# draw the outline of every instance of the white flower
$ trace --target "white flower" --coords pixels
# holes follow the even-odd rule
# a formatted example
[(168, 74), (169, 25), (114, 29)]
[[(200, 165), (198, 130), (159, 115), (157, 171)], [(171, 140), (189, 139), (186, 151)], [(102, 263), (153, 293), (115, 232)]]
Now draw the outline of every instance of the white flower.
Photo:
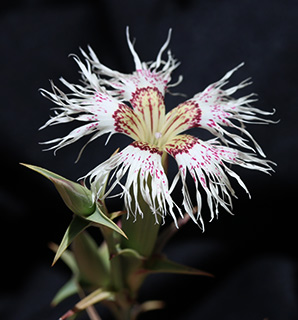
[[(269, 173), (272, 169), (268, 160), (256, 157), (258, 152), (264, 158), (264, 152), (243, 125), (247, 123), (268, 123), (273, 122), (257, 116), (273, 114), (249, 106), (254, 100), (252, 94), (235, 100), (231, 96), (236, 91), (248, 85), (249, 81), (244, 81), (238, 85), (227, 89), (222, 88), (227, 84), (230, 77), (242, 64), (230, 71), (221, 79), (167, 113), (165, 108), (164, 97), (169, 87), (177, 85), (181, 79), (175, 84), (170, 84), (172, 72), (179, 64), (169, 50), (165, 61), (162, 57), (170, 41), (170, 31), (167, 40), (160, 50), (155, 61), (147, 63), (141, 62), (130, 40), (127, 28), (127, 41), (135, 63), (136, 70), (131, 74), (125, 74), (112, 70), (100, 63), (94, 52), (89, 47), (89, 54), (81, 51), (86, 60), (84, 65), (76, 56), (74, 58), (80, 68), (83, 84), (71, 84), (62, 78), (61, 82), (71, 91), (66, 95), (52, 83), (53, 93), (43, 90), (42, 94), (48, 97), (57, 105), (55, 115), (42, 127), (73, 121), (85, 123), (64, 136), (45, 143), (54, 145), (49, 148), (57, 150), (87, 135), (91, 135), (88, 143), (104, 134), (122, 133), (132, 138), (133, 142), (123, 150), (115, 154), (86, 175), (89, 179), (95, 200), (101, 197), (106, 180), (109, 176), (110, 183), (103, 197), (111, 195), (116, 185), (120, 185), (128, 213), (136, 217), (143, 214), (140, 202), (140, 193), (142, 198), (150, 207), (154, 215), (164, 217), (168, 211), (176, 223), (175, 208), (181, 216), (181, 211), (171, 197), (171, 193), (178, 180), (182, 181), (183, 204), (186, 211), (194, 221), (204, 228), (201, 212), (201, 189), (206, 192), (211, 218), (217, 215), (219, 205), (229, 211), (231, 207), (231, 196), (235, 196), (228, 177), (234, 177), (247, 192), (246, 187), (238, 175), (229, 168), (226, 164), (235, 164), (250, 169), (258, 170)], [(174, 157), (178, 165), (178, 173), (170, 187), (163, 164), (166, 154)], [(211, 132), (217, 138), (208, 141), (204, 141), (182, 132), (192, 128), (202, 128)], [(196, 191), (197, 218), (193, 213), (193, 206), (186, 183), (187, 171), (193, 177)], [(255, 152), (254, 154), (236, 150), (235, 146)], [(236, 134), (234, 129), (238, 130), (241, 135)], [(233, 128), (233, 133), (229, 132), (229, 128)], [(244, 139), (243, 134), (249, 139)]]

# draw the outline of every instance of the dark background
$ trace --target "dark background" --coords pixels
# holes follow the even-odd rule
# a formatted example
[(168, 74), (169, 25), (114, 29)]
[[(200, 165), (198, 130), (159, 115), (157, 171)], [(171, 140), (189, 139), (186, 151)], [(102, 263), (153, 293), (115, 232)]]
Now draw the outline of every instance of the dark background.
[[(38, 88), (50, 89), (49, 78), (58, 84), (60, 75), (72, 83), (78, 80), (77, 68), (69, 53), (79, 54), (79, 47), (85, 48), (90, 44), (102, 62), (114, 69), (130, 73), (133, 69), (133, 61), (126, 44), (125, 27), (130, 26), (131, 36), (136, 38), (136, 49), (143, 61), (153, 60), (165, 40), (170, 27), (174, 29), (170, 47), (174, 55), (182, 64), (173, 76), (175, 80), (181, 73), (185, 79), (174, 91), (186, 93), (189, 98), (244, 60), (245, 64), (232, 79), (233, 85), (252, 75), (254, 83), (241, 91), (241, 95), (257, 92), (259, 99), (255, 106), (268, 111), (277, 108), (274, 120), (281, 119), (277, 125), (263, 126), (250, 125), (249, 130), (260, 144), (269, 158), (278, 164), (276, 171), (271, 177), (258, 172), (233, 168), (241, 175), (252, 195), (251, 201), (233, 180), (239, 199), (234, 201), (234, 217), (221, 210), (218, 220), (206, 224), (205, 234), (192, 223), (181, 230), (166, 250), (169, 256), (175, 260), (214, 273), (214, 279), (200, 277), (163, 275), (149, 278), (141, 293), (141, 299), (164, 299), (168, 305), (165, 310), (148, 314), (141, 319), (260, 320), (277, 320), (298, 319), (297, 302), (297, 186), (298, 30), (298, 2), (289, 0), (226, 0), (193, 1), (189, 0), (103, 1), (12, 1), (1, 5), (0, 26), (1, 115), (0, 120), (1, 152), (0, 216), (1, 268), (0, 319), (12, 320), (56, 319), (76, 302), (76, 298), (64, 302), (54, 310), (48, 306), (53, 296), (70, 275), (62, 263), (50, 268), (53, 255), (47, 247), (49, 241), (60, 242), (71, 217), (52, 185), (42, 177), (18, 164), (23, 162), (41, 166), (74, 180), (86, 173), (109, 156), (116, 148), (125, 146), (128, 140), (115, 135), (104, 148), (105, 136), (88, 147), (78, 164), (73, 164), (81, 146), (80, 142), (59, 151), (55, 157), (52, 152), (43, 152), (39, 142), (65, 135), (69, 130), (65, 125), (39, 131), (39, 127), (48, 119), (52, 103), (39, 95)], [(183, 101), (182, 97), (168, 97), (166, 101), (169, 109)], [(205, 203), (204, 216), (208, 222), (208, 209)], [(110, 318), (103, 309), (103, 320)], [(199, 130), (193, 134), (203, 137), (203, 133)], [(118, 203), (113, 202), (110, 207), (117, 209)]]

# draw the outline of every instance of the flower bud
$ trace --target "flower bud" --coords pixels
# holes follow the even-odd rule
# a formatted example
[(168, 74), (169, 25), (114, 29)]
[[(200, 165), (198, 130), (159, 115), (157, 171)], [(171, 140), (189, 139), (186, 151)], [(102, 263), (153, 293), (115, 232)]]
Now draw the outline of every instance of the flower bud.
[(22, 164), (30, 169), (35, 171), (46, 177), (48, 179), (53, 182), (60, 195), (67, 206), (72, 212), (79, 216), (87, 217), (96, 211), (96, 204), (92, 200), (92, 196), (91, 191), (82, 185), (78, 183), (69, 180), (57, 174), (43, 168), (31, 165), (26, 164)]
[(80, 216), (89, 216), (95, 211), (96, 207), (95, 203), (92, 200), (91, 192), (85, 187), (77, 183), (73, 182), (69, 180), (50, 177), (49, 179), (53, 182), (57, 190), (62, 198), (64, 202), (71, 211), (76, 214)]

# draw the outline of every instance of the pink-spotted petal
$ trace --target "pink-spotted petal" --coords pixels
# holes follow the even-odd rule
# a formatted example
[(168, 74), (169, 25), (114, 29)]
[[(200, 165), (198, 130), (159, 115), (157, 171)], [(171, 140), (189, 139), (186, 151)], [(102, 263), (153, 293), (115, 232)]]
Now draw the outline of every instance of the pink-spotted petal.
[(122, 189), (121, 195), (124, 199), (125, 206), (129, 214), (136, 218), (143, 215), (142, 209), (139, 204), (139, 192), (152, 211), (156, 218), (157, 223), (159, 216), (163, 218), (169, 211), (176, 224), (178, 223), (173, 210), (176, 205), (170, 195), (167, 178), (162, 165), (162, 152), (160, 149), (153, 147), (146, 143), (135, 141), (121, 152), (117, 153), (94, 169), (85, 177), (89, 179), (95, 200), (101, 195), (104, 187), (104, 182), (107, 176), (111, 176), (107, 190), (103, 197), (111, 196), (116, 186), (119, 185)]
[(86, 67), (78, 60), (76, 60), (82, 72), (82, 77), (86, 83), (85, 86), (70, 83), (61, 77), (61, 82), (69, 89), (70, 93), (65, 93), (52, 83), (52, 93), (41, 88), (41, 93), (57, 105), (55, 109), (55, 115), (49, 119), (41, 129), (53, 125), (70, 122), (86, 123), (84, 125), (80, 125), (64, 137), (53, 139), (42, 144), (54, 144), (50, 149), (57, 150), (74, 142), (85, 136), (93, 134), (88, 143), (100, 136), (107, 133), (112, 134), (117, 132), (125, 134), (136, 140), (140, 138), (138, 134), (137, 129), (140, 125), (139, 121), (131, 108), (127, 106), (117, 99), (109, 94), (105, 88), (101, 87), (96, 80), (96, 76), (91, 72), (90, 67)]
[(135, 50), (130, 38), (128, 27), (126, 31), (128, 45), (134, 60), (135, 66), (135, 71), (131, 74), (126, 74), (115, 71), (105, 66), (100, 62), (95, 54), (89, 46), (89, 55), (82, 50), (82, 53), (92, 66), (95, 72), (102, 77), (101, 84), (114, 89), (109, 93), (123, 100), (129, 101), (133, 98), (133, 94), (136, 93), (137, 89), (148, 88), (155, 88), (164, 96), (168, 87), (172, 87), (178, 84), (182, 80), (180, 77), (176, 84), (169, 84), (171, 80), (171, 73), (177, 68), (179, 64), (176, 59), (173, 58), (169, 50), (167, 60), (162, 59), (163, 54), (169, 44), (171, 35), (171, 29), (169, 32), (168, 37), (158, 54), (155, 61), (151, 62), (142, 62)]
[(225, 163), (234, 164), (250, 169), (259, 170), (268, 173), (272, 170), (267, 160), (259, 159), (252, 154), (244, 153), (232, 148), (220, 146), (215, 140), (206, 141), (204, 142), (190, 135), (181, 135), (172, 139), (169, 143), (165, 145), (165, 150), (176, 159), (179, 169), (179, 173), (173, 183), (172, 189), (180, 178), (182, 182), (182, 190), (184, 198), (183, 203), (186, 210), (189, 214), (193, 211), (193, 207), (186, 182), (187, 171), (188, 171), (194, 180), (196, 191), (196, 198), (198, 209), (198, 218), (204, 230), (203, 220), (201, 214), (202, 201), (200, 191), (201, 186), (206, 193), (208, 206), (210, 210), (211, 220), (218, 215), (218, 209), (219, 205), (229, 212), (232, 207), (231, 196), (236, 196), (229, 180), (228, 176), (235, 178), (248, 194), (246, 186), (237, 174), (227, 167)]
[[(181, 110), (192, 108), (193, 117), (186, 122), (181, 129), (189, 129), (195, 127), (200, 127), (206, 129), (216, 136), (220, 137), (225, 143), (229, 143), (230, 141), (223, 137), (225, 136), (231, 138), (233, 142), (242, 147), (254, 151), (254, 147), (263, 156), (265, 156), (261, 148), (248, 131), (244, 127), (244, 123), (258, 123), (263, 124), (272, 123), (273, 121), (258, 117), (258, 114), (265, 115), (271, 115), (275, 112), (266, 112), (250, 106), (250, 103), (256, 101), (253, 94), (236, 99), (231, 97), (236, 91), (250, 84), (251, 83), (246, 80), (235, 86), (228, 89), (221, 88), (228, 83), (228, 80), (233, 73), (240, 68), (243, 64), (241, 64), (229, 72), (220, 80), (217, 82), (208, 86), (203, 92), (197, 94), (192, 98), (178, 106), (176, 109)], [(248, 144), (248, 141), (241, 136), (230, 132), (223, 127), (228, 127), (239, 130), (243, 134), (247, 136), (253, 143), (253, 147)], [(197, 112), (193, 111), (196, 107)]]

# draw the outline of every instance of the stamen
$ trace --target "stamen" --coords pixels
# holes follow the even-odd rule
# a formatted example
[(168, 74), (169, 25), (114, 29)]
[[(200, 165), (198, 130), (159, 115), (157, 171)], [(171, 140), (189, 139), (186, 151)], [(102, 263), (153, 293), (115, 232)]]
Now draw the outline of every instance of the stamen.
[(162, 137), (162, 133), (158, 132), (155, 133), (155, 138), (158, 139), (160, 139)]

